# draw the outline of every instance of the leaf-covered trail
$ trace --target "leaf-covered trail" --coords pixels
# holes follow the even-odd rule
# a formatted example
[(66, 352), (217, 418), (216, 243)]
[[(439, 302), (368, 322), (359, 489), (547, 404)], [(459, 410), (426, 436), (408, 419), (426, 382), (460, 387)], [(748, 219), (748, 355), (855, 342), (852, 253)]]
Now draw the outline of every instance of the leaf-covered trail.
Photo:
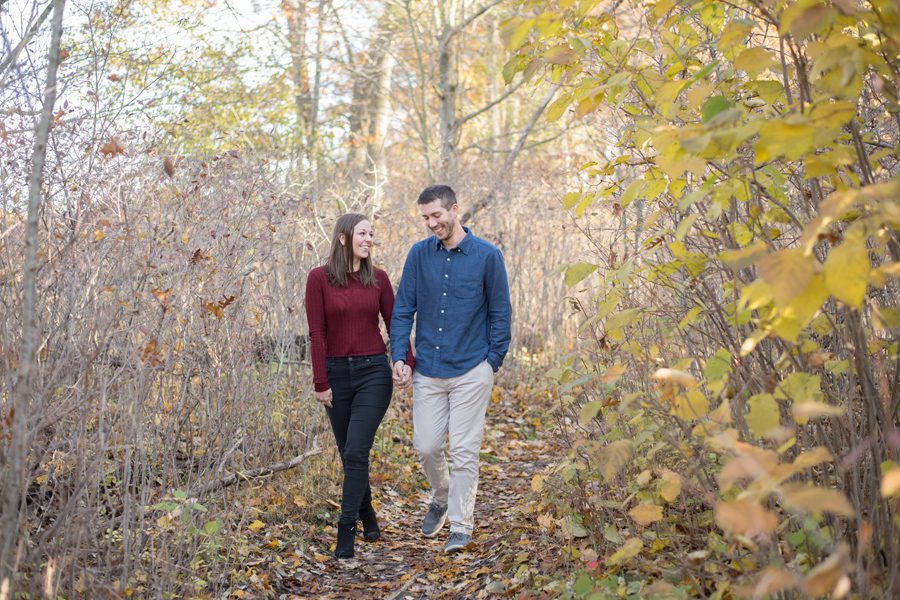
[(270, 579), (271, 589), (281, 598), (388, 598), (392, 599), (457, 598), (486, 598), (504, 594), (521, 565), (541, 559), (533, 540), (519, 526), (533, 476), (554, 459), (553, 445), (539, 421), (536, 407), (527, 407), (528, 395), (519, 385), (520, 394), (498, 386), (489, 410), (482, 451), (481, 477), (476, 508), (475, 543), (467, 551), (452, 555), (442, 553), (448, 527), (433, 539), (424, 538), (418, 530), (429, 500), (410, 443), (408, 397), (395, 396), (395, 407), (381, 427), (388, 432), (390, 451), (375, 452), (373, 467), (374, 491), (383, 537), (373, 544), (358, 538), (354, 560), (335, 560), (330, 551), (335, 536), (332, 525), (319, 526), (304, 548), (294, 548), (290, 562), (291, 568)]

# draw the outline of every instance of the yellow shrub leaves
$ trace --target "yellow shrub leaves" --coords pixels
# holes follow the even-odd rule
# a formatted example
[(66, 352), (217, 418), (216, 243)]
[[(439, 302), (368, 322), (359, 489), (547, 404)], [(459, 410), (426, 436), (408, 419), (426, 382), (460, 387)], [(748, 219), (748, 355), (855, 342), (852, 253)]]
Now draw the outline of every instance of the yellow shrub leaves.
[(720, 528), (733, 535), (742, 535), (750, 537), (771, 534), (778, 525), (778, 519), (776, 515), (763, 507), (759, 503), (746, 499), (743, 500), (727, 501), (718, 503), (715, 508), (715, 519)]
[(758, 266), (761, 276), (772, 288), (776, 303), (780, 306), (784, 306), (804, 291), (814, 275), (812, 263), (797, 249), (788, 248), (766, 256), (760, 260)]
[(643, 542), (638, 538), (634, 537), (629, 539), (615, 552), (606, 560), (606, 564), (611, 565), (615, 565), (620, 564), (638, 555), (643, 548)]
[(763, 438), (778, 426), (780, 414), (778, 405), (774, 397), (770, 394), (759, 394), (750, 398), (747, 402), (749, 409), (746, 419), (747, 424), (752, 434), (758, 438)]
[(662, 519), (662, 509), (660, 506), (652, 504), (639, 504), (627, 512), (637, 523), (643, 526), (646, 526)]
[(671, 470), (667, 470), (662, 473), (661, 479), (662, 481), (659, 492), (661, 498), (667, 502), (670, 503), (674, 502), (681, 493), (682, 485), (682, 480), (680, 475)]
[(603, 447), (599, 453), (600, 471), (606, 481), (610, 481), (627, 463), (631, 457), (633, 448), (630, 440), (620, 440)]
[(792, 510), (816, 514), (830, 513), (846, 517), (854, 517), (855, 511), (846, 498), (840, 491), (829, 488), (819, 487), (801, 483), (790, 483), (781, 486), (780, 491), (786, 507)]

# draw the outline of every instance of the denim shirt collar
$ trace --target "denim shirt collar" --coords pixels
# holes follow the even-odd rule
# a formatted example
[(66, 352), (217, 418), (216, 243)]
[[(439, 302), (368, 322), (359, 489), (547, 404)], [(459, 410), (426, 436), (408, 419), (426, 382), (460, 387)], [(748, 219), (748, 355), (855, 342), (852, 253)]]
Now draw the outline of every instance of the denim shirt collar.
[[(456, 247), (461, 252), (468, 255), (470, 253), (471, 247), (474, 242), (473, 237), (468, 227), (462, 226), (463, 229), (466, 234)], [(434, 236), (434, 250), (442, 250), (444, 247), (440, 239)]]

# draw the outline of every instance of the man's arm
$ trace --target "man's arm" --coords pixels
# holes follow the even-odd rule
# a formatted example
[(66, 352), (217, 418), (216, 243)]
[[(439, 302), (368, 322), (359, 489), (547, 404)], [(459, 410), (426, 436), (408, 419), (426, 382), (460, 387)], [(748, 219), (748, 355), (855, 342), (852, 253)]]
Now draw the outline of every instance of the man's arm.
[(411, 249), (407, 256), (395, 299), (390, 322), (390, 339), (392, 363), (405, 362), (409, 348), (409, 341), (412, 330), (413, 318), (417, 310), (416, 293), (416, 261), (414, 257), (415, 250)]
[(498, 249), (488, 255), (485, 274), (485, 288), (488, 305), (488, 320), (490, 329), (489, 340), (489, 347), (487, 359), (495, 372), (499, 370), (508, 351), (511, 338), (511, 305), (508, 280), (502, 254)]

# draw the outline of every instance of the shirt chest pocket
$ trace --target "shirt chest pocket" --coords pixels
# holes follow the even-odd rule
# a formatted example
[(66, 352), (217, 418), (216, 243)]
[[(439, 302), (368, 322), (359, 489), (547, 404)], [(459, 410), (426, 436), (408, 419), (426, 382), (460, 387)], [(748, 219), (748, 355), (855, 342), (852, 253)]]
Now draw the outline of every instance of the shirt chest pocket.
[(471, 274), (463, 274), (456, 278), (453, 294), (457, 299), (469, 300), (480, 298), (483, 294), (483, 282), (482, 278)]

